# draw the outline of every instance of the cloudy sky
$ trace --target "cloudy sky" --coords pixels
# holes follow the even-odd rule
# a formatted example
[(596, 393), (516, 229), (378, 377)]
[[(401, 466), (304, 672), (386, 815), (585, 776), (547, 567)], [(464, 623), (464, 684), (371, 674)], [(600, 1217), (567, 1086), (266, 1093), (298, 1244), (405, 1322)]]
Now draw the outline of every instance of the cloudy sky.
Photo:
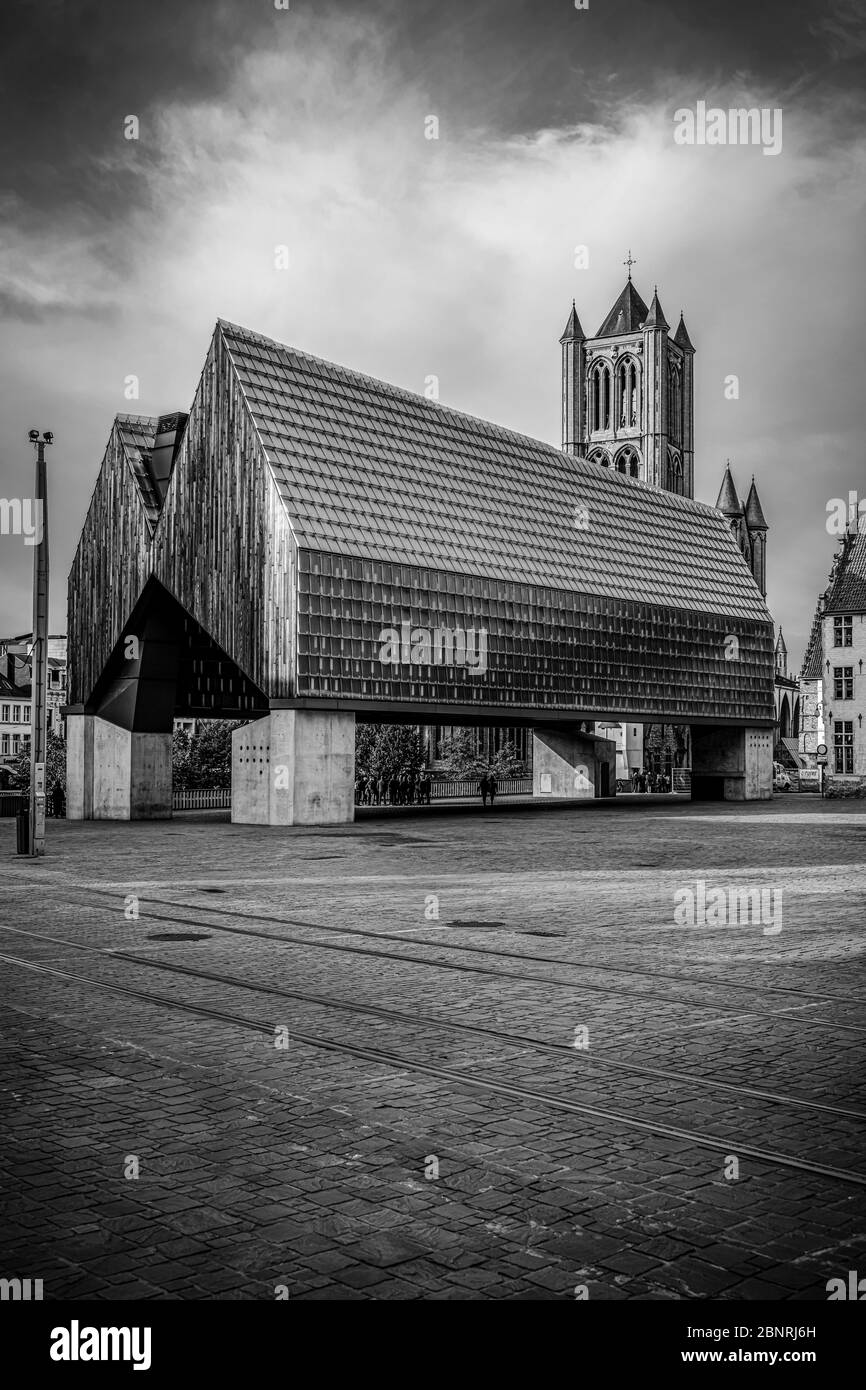
[[(65, 630), (66, 578), (114, 414), (189, 409), (215, 320), (221, 316), (324, 357), (418, 391), (436, 373), (443, 402), (557, 444), (560, 436), (560, 335), (574, 296), (586, 333), (594, 333), (622, 286), (630, 247), (636, 285), (648, 302), (655, 282), (669, 322), (683, 309), (696, 351), (696, 496), (714, 503), (727, 457), (743, 495), (755, 473), (769, 523), (768, 599), (796, 667), (835, 545), (825, 526), (828, 499), (866, 492), (861, 436), (864, 342), (862, 241), (866, 160), (866, 0), (726, 0), (594, 0), (582, 11), (566, 0), (291, 0), (287, 11), (263, 0), (5, 0), (0, 144), (0, 498), (32, 492), (28, 427), (50, 428), (52, 631)], [(752, 146), (677, 146), (673, 112), (698, 103), (782, 109), (783, 148), (775, 158)], [(0, 536), (0, 635), (30, 627), (32, 553), (20, 537)], [(725, 399), (725, 377), (739, 377), (739, 400)], [(124, 398), (127, 377), (139, 379), (139, 400)], [(575, 269), (575, 246), (588, 247), (589, 266)], [(275, 247), (288, 247), (288, 269), (276, 268)], [(129, 115), (138, 118), (138, 140), (125, 139)], [(438, 119), (437, 140), (424, 138), (428, 116)]]

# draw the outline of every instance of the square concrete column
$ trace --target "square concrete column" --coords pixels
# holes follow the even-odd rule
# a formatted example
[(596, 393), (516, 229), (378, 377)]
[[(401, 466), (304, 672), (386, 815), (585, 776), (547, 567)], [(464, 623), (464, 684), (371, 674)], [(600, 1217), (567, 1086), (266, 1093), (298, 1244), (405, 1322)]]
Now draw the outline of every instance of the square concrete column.
[(132, 732), (91, 714), (67, 714), (67, 819), (143, 819), (170, 818), (172, 814), (171, 733)]
[(90, 714), (66, 712), (66, 819), (71, 820), (91, 819), (93, 815), (93, 726), (94, 716)]
[(592, 798), (601, 792), (595, 789), (599, 783), (599, 751), (596, 745), (604, 745), (601, 751), (607, 761), (603, 748), (610, 748), (612, 762), (615, 770), (615, 744), (567, 725), (546, 725), (533, 728), (533, 796), (551, 798)]
[(288, 826), (351, 823), (354, 818), (355, 721), (354, 712), (294, 710), (274, 710), (268, 716), (236, 730), (232, 736), (232, 815), (232, 822)]
[(93, 819), (155, 819), (170, 818), (172, 814), (171, 733), (131, 732), (94, 715), (93, 738)]
[(771, 799), (773, 791), (773, 728), (745, 728), (725, 726), (692, 726), (692, 795), (694, 799), (755, 800)]

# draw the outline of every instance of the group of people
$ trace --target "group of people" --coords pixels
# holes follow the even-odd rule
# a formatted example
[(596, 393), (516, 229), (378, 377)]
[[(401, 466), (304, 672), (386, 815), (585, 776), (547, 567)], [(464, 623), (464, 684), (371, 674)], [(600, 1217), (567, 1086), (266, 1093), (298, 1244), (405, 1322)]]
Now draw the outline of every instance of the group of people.
[(661, 793), (670, 791), (670, 780), (667, 774), (657, 771), (652, 771), (633, 769), (631, 776), (632, 792), (646, 792)]
[(418, 775), (414, 773), (405, 773), (392, 777), (357, 777), (355, 787), (355, 800), (357, 805), (429, 805), (431, 800), (432, 779), (425, 770)]

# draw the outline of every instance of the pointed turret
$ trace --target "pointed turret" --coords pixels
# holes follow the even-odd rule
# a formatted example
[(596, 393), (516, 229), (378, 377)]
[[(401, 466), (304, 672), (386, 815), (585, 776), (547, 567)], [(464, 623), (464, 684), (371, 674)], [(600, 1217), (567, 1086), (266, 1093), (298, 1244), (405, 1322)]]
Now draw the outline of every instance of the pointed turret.
[(716, 508), (729, 518), (742, 516), (742, 504), (737, 495), (729, 464), (727, 464), (716, 506)]
[(586, 336), (583, 331), (578, 317), (576, 311), (575, 301), (573, 300), (572, 309), (564, 331), (559, 341), (562, 343), (567, 341), (584, 340)]
[(655, 287), (653, 299), (648, 315), (641, 326), (645, 329), (663, 329), (667, 330), (669, 326), (665, 319), (658, 296), (657, 287)]
[(745, 507), (745, 515), (746, 523), (750, 531), (768, 531), (768, 525), (764, 516), (753, 476), (750, 490)]
[(683, 351), (694, 353), (695, 350), (689, 336), (684, 320), (683, 314), (681, 310), (679, 323), (674, 337), (674, 341)]
[(596, 336), (600, 338), (637, 332), (646, 318), (649, 311), (629, 278), (623, 290), (603, 323)]
[(787, 675), (787, 648), (783, 636), (781, 626), (780, 628), (775, 647), (775, 668), (777, 673), (781, 675)]

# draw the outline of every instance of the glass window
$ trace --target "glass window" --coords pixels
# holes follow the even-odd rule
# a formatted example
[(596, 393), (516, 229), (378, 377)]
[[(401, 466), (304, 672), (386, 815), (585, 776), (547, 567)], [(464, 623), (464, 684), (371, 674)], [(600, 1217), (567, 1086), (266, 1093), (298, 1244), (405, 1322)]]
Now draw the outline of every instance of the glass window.
[(844, 775), (853, 773), (853, 721), (834, 721), (834, 751), (835, 773)]
[(846, 700), (853, 699), (853, 667), (834, 667), (834, 699), (839, 700)]
[(843, 616), (841, 617), (834, 617), (834, 646), (839, 647), (848, 647), (852, 646), (852, 632), (853, 620), (851, 616)]

